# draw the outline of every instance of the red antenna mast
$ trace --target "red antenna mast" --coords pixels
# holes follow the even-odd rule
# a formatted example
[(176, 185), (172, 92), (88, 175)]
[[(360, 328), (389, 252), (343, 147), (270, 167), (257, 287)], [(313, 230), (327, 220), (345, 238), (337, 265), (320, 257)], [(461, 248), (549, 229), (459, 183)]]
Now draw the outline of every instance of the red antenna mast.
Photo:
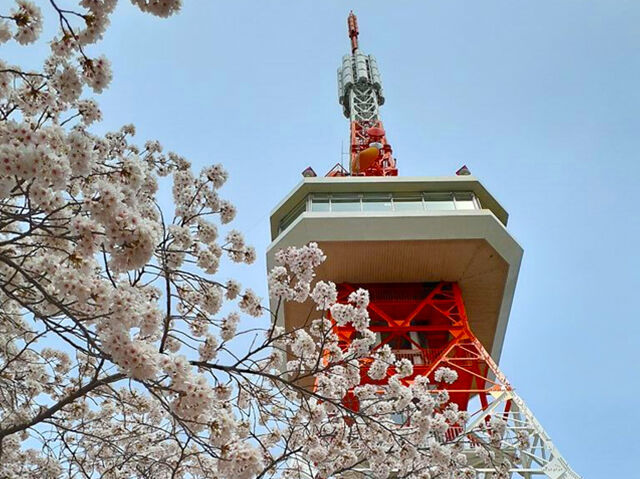
[(359, 32), (358, 29), (357, 18), (352, 10), (347, 18), (348, 26), (349, 36), (351, 40), (352, 54), (358, 49), (358, 36)]

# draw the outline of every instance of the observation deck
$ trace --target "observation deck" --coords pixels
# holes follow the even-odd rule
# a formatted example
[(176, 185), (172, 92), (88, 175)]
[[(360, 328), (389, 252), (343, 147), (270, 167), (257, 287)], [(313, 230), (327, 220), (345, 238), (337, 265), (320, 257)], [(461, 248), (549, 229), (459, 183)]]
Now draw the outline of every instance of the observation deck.
[[(275, 251), (290, 246), (301, 246), (315, 240), (328, 258), (317, 270), (317, 279), (349, 284), (456, 282), (460, 287), (471, 330), (497, 363), (500, 356), (523, 251), (506, 229), (508, 214), (478, 180), (471, 176), (447, 177), (388, 177), (304, 178), (273, 211), (270, 218), (272, 242), (267, 251), (268, 269), (273, 268)], [(305, 324), (313, 305), (308, 304), (288, 303), (279, 311), (278, 323), (290, 329)]]

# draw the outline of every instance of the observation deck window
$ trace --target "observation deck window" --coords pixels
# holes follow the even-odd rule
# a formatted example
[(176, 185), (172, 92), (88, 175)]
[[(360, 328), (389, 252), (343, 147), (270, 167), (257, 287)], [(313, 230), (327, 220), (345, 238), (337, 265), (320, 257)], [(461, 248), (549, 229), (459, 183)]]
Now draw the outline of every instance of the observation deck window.
[(314, 195), (309, 198), (310, 211), (315, 212), (330, 212), (330, 197), (327, 195)]
[(473, 194), (469, 192), (459, 192), (455, 193), (454, 192), (455, 210), (469, 210), (478, 209), (477, 201)]
[(393, 205), (395, 211), (420, 211), (424, 209), (422, 195), (408, 195), (406, 196), (400, 195), (393, 198)]
[[(332, 195), (330, 201), (330, 212), (358, 212), (362, 211), (361, 200), (360, 195)], [(312, 204), (313, 202), (313, 196), (312, 198)]]
[(289, 213), (281, 220), (280, 225), (280, 231), (284, 230), (307, 209), (307, 200), (305, 199), (297, 204), (290, 213)]
[(408, 192), (382, 193), (355, 193), (327, 194), (311, 193), (280, 221), (280, 231), (284, 230), (298, 217), (305, 211), (316, 213), (344, 213), (363, 212), (367, 213), (386, 212), (450, 211), (457, 210), (474, 210), (481, 209), (480, 203), (474, 193), (470, 192)]
[(392, 198), (390, 194), (384, 195), (362, 195), (362, 210), (366, 212), (371, 211), (375, 212), (378, 211), (393, 211)]
[(455, 210), (455, 204), (453, 198), (453, 193), (424, 193), (424, 202), (426, 210)]

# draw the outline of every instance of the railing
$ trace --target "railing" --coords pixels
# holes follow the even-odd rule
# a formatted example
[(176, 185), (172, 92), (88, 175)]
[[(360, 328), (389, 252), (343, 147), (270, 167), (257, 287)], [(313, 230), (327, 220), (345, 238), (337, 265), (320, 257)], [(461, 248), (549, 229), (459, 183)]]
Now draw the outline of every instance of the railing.
[(397, 359), (408, 359), (415, 366), (423, 366), (428, 365), (436, 361), (436, 360), (443, 350), (442, 348), (430, 348), (426, 349), (397, 349), (393, 351)]
[(397, 360), (407, 359), (414, 365), (424, 365), (425, 362), (422, 350), (410, 349), (403, 349), (401, 350), (395, 350), (393, 351), (395, 355)]

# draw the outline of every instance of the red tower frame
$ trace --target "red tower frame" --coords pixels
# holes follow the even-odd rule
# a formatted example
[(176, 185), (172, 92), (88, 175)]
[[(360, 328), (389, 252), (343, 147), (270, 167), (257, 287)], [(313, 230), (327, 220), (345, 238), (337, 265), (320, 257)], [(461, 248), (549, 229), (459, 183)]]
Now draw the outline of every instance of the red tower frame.
[[(388, 343), (398, 359), (405, 358), (412, 362), (414, 371), (412, 376), (403, 379), (404, 383), (411, 383), (416, 376), (427, 376), (432, 384), (434, 392), (446, 390), (452, 402), (471, 415), (476, 414), (478, 410), (470, 410), (470, 402), (475, 396), (479, 401), (479, 410), (486, 410), (493, 404), (493, 393), (508, 391), (512, 389), (492, 358), (470, 329), (460, 287), (454, 282), (433, 283), (392, 283), (356, 284), (344, 283), (338, 285), (338, 302), (347, 303), (349, 294), (360, 288), (368, 289), (370, 296), (368, 310), (371, 321), (370, 329), (377, 334), (379, 340), (374, 350)], [(384, 380), (374, 381), (367, 374), (371, 359), (361, 361), (361, 384), (383, 384), (395, 373), (394, 366), (390, 367)], [(349, 325), (342, 327), (333, 325), (345, 349), (356, 336), (356, 330)], [(435, 373), (442, 366), (457, 371), (458, 379), (451, 384), (435, 381)], [(506, 401), (499, 414), (508, 414), (512, 402)], [(353, 407), (358, 407), (354, 397), (349, 397), (348, 402)], [(449, 433), (454, 434), (462, 432), (460, 428), (454, 428)]]

